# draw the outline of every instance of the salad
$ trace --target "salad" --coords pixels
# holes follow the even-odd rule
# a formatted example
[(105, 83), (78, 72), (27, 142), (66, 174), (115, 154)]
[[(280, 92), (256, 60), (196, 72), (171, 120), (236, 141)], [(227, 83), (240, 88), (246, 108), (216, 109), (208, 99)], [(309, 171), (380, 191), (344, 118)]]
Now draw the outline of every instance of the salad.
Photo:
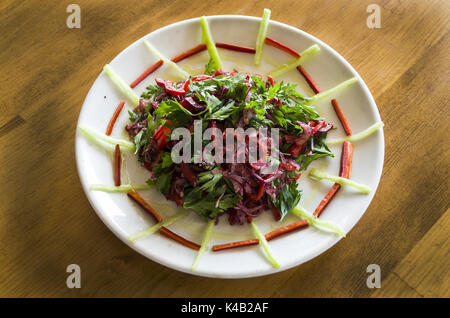
[[(107, 64), (103, 71), (133, 107), (128, 112), (129, 122), (124, 128), (130, 140), (111, 136), (116, 121), (122, 112), (126, 101), (122, 101), (114, 112), (104, 135), (91, 127), (79, 125), (80, 132), (91, 142), (114, 154), (114, 185), (91, 185), (91, 191), (124, 192), (153, 218), (157, 223), (128, 237), (133, 242), (158, 232), (198, 252), (191, 269), (195, 270), (202, 256), (210, 250), (215, 252), (243, 246), (261, 245), (268, 260), (275, 267), (281, 266), (273, 255), (268, 241), (309, 225), (345, 237), (338, 225), (318, 219), (320, 215), (342, 186), (349, 186), (364, 194), (370, 193), (370, 188), (350, 178), (353, 156), (354, 142), (364, 139), (382, 127), (383, 123), (377, 123), (354, 135), (336, 99), (331, 100), (341, 127), (322, 118), (313, 105), (319, 101), (357, 82), (358, 78), (351, 78), (323, 92), (301, 64), (321, 51), (316, 44), (299, 53), (267, 36), (271, 11), (265, 8), (254, 48), (215, 42), (211, 35), (207, 19), (202, 16), (199, 27), (202, 31), (202, 43), (170, 60), (144, 39), (144, 46), (159, 59), (129, 85)], [(312, 214), (299, 205), (302, 194), (297, 181), (315, 159), (335, 156), (327, 146), (332, 144), (342, 144), (339, 176), (316, 169), (309, 169), (308, 176), (314, 180), (330, 180), (335, 183)], [(224, 69), (218, 48), (253, 54), (255, 65), (259, 66), (265, 45), (271, 45), (292, 56), (292, 60), (275, 68), (267, 74), (256, 74)], [(210, 246), (214, 225), (224, 218), (229, 224), (242, 226), (249, 224), (255, 238)], [(206, 222), (202, 241), (199, 245), (171, 231), (168, 227), (189, 213), (193, 213)], [(146, 184), (121, 184), (122, 152), (133, 153), (148, 173), (149, 177)], [(184, 210), (164, 219), (137, 191), (155, 188)], [(274, 222), (280, 222), (291, 212), (300, 220), (266, 233), (260, 231), (254, 220), (263, 213), (273, 213)], [(206, 50), (210, 58), (202, 74), (191, 75), (178, 66), (178, 62)], [(163, 65), (167, 65), (178, 73), (180, 81), (172, 81), (159, 77), (138, 96), (134, 90), (145, 78), (159, 69)], [(296, 89), (296, 84), (275, 80), (281, 75), (296, 69), (315, 93), (312, 97), (303, 96)], [(326, 139), (329, 132), (342, 127), (348, 137), (332, 140)]]
[[(156, 78), (156, 84), (148, 86), (138, 105), (130, 114), (131, 123), (125, 127), (136, 146), (137, 159), (152, 173), (148, 182), (155, 185), (168, 199), (185, 208), (193, 211), (205, 220), (217, 218), (226, 215), (230, 224), (243, 224), (267, 210), (272, 211), (276, 221), (283, 219), (300, 200), (301, 192), (298, 188), (297, 180), (312, 161), (325, 156), (333, 156), (325, 141), (328, 132), (333, 126), (325, 121), (314, 109), (304, 103), (307, 99), (296, 91), (296, 85), (281, 82), (276, 84), (272, 77), (264, 81), (260, 75), (233, 72), (224, 72), (219, 69), (210, 75), (197, 75), (177, 83)], [(201, 121), (200, 129), (195, 133), (203, 135), (208, 128), (212, 127), (218, 130), (217, 138), (222, 138), (225, 150), (230, 147), (236, 156), (238, 146), (226, 144), (226, 129), (235, 128), (254, 128), (256, 140), (264, 152), (263, 157), (268, 157), (273, 136), (263, 136), (260, 128), (279, 128), (279, 163), (272, 173), (262, 174), (263, 168), (270, 165), (269, 159), (249, 162), (249, 138), (242, 138), (242, 150), (246, 157), (244, 162), (205, 162), (193, 163), (193, 153), (186, 161), (175, 165), (170, 154), (179, 140), (171, 140), (170, 132), (180, 127), (184, 127), (194, 134), (194, 120)], [(259, 144), (263, 138), (267, 142)]]

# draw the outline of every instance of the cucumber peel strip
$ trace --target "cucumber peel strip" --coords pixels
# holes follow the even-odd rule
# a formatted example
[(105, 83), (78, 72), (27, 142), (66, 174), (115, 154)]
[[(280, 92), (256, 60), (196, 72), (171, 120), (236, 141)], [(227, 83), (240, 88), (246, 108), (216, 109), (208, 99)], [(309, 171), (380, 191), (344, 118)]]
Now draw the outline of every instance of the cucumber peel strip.
[(308, 221), (309, 225), (310, 225), (320, 230), (327, 229), (325, 230), (331, 231), (342, 237), (346, 237), (346, 233), (333, 223), (328, 221), (319, 220), (319, 219), (315, 217), (305, 209), (302, 206), (298, 205), (291, 210), (292, 213), (299, 217)]
[(280, 268), (280, 265), (273, 255), (270, 247), (264, 235), (258, 228), (254, 222), (251, 222), (251, 226), (256, 237), (259, 241), (265, 252), (265, 254), (269, 262), (276, 268)]
[(177, 221), (178, 219), (186, 215), (187, 215), (187, 211), (182, 211), (163, 219), (164, 220), (144, 230), (134, 234), (129, 237), (128, 240), (134, 243), (138, 240), (158, 232), (161, 227), (170, 225)]
[(162, 60), (164, 64), (168, 65), (178, 73), (182, 79), (184, 79), (189, 78), (190, 74), (177, 65), (177, 64), (169, 59), (165, 56), (160, 53), (157, 49), (146, 40), (143, 41), (145, 45), (153, 55), (157, 57), (157, 59)]
[(191, 269), (195, 271), (201, 258), (203, 257), (204, 253), (208, 250), (209, 246), (209, 243), (212, 235), (212, 231), (215, 223), (215, 219), (211, 220), (210, 219), (205, 229), (202, 240), (200, 249), (198, 252)]
[(130, 86), (126, 84), (124, 80), (115, 72), (109, 64), (106, 64), (103, 69), (105, 73), (110, 79), (117, 88), (136, 106), (139, 104), (139, 96), (135, 94), (135, 93), (131, 88)]
[(333, 145), (347, 141), (353, 142), (361, 140), (369, 136), (384, 126), (384, 122), (379, 122), (374, 124), (357, 134), (353, 134), (353, 135), (337, 139), (327, 140), (327, 145)]
[(275, 68), (268, 73), (268, 74), (274, 76), (272, 77), (277, 77), (286, 73), (291, 70), (295, 69), (298, 66), (303, 63), (312, 56), (316, 54), (316, 53), (320, 51), (320, 47), (316, 44), (314, 44), (306, 49), (300, 53), (300, 58), (295, 58)]
[(119, 145), (121, 150), (129, 152), (134, 152), (136, 146), (132, 142), (125, 140), (112, 137), (105, 134), (100, 133), (93, 129), (84, 125), (79, 125), (79, 129), (88, 140), (103, 148), (107, 150), (114, 151), (115, 149), (115, 145)]
[(334, 93), (335, 93), (359, 81), (358, 80), (355, 76), (343, 82), (332, 88), (315, 95), (307, 99), (306, 104), (311, 104), (318, 101), (323, 99)]
[(150, 189), (153, 187), (147, 184), (139, 185), (130, 185), (132, 184), (117, 186), (101, 184), (91, 184), (90, 186), (90, 190), (97, 191), (112, 192), (110, 193), (119, 192), (124, 193), (134, 189), (135, 190), (145, 190)]
[(255, 65), (258, 66), (261, 64), (261, 58), (264, 45), (267, 34), (268, 26), (270, 18), (271, 10), (265, 8), (263, 12), (263, 15), (261, 21), (257, 38), (256, 43), (256, 48), (255, 52), (254, 61)]
[(214, 41), (211, 34), (208, 22), (205, 16), (200, 17), (200, 22), (202, 30), (202, 41), (206, 44), (208, 52), (215, 65), (216, 69), (222, 69), (223, 65), (221, 59)]
[(323, 171), (319, 170), (315, 168), (312, 168), (309, 173), (308, 175), (311, 179), (320, 181), (320, 180), (324, 179), (338, 183), (344, 186), (345, 185), (350, 186), (356, 189), (361, 192), (361, 193), (366, 194), (370, 193), (371, 189), (367, 186), (363, 184), (356, 182), (350, 179), (337, 176), (329, 174)]

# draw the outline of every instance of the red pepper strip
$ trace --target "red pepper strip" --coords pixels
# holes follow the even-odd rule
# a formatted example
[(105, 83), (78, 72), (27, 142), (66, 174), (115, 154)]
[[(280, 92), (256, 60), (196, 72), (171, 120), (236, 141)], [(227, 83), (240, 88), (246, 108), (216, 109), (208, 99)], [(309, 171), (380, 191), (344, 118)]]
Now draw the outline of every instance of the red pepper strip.
[(343, 127), (345, 132), (348, 136), (352, 135), (352, 132), (345, 117), (340, 108), (335, 98), (331, 102), (334, 109)]
[(163, 218), (137, 193), (134, 189), (128, 192), (127, 195), (137, 203), (146, 211), (152, 216), (153, 216), (157, 223), (161, 222)]
[(342, 150), (341, 161), (340, 176), (346, 178), (350, 178), (352, 163), (353, 151), (354, 147), (352, 143), (348, 141), (344, 141)]
[[(346, 178), (350, 178), (351, 168), (352, 164), (353, 148), (353, 144), (347, 141), (344, 141), (343, 145), (341, 157), (341, 161), (340, 176)], [(315, 210), (313, 214), (315, 217), (319, 217), (322, 212), (338, 191), (342, 185), (335, 183), (326, 195), (319, 204)]]
[(172, 95), (185, 95), (186, 91), (185, 91), (183, 86), (182, 85), (179, 89), (175, 87), (173, 82), (169, 80), (164, 80), (157, 78), (156, 77), (155, 81), (158, 86), (165, 88), (166, 92)]
[(320, 215), (331, 200), (341, 187), (340, 184), (336, 183), (331, 187), (331, 188), (329, 191), (319, 204), (315, 210), (313, 214), (315, 217), (319, 217)]
[(163, 60), (160, 60), (151, 66), (146, 70), (135, 80), (130, 84), (130, 87), (133, 88), (135, 87), (148, 76), (154, 72), (160, 67), (163, 65)]
[(117, 144), (115, 147), (115, 161), (114, 178), (115, 186), (120, 186), (121, 184), (120, 172), (121, 166), (121, 159), (120, 146)]
[(252, 48), (243, 47), (230, 44), (222, 43), (215, 43), (215, 45), (216, 47), (230, 50), (235, 51), (242, 52), (246, 53), (255, 54), (256, 50)]
[(316, 123), (315, 122), (313, 128), (312, 132), (313, 136), (315, 134), (326, 124), (324, 120), (321, 120)]
[(266, 37), (265, 39), (265, 43), (272, 46), (280, 49), (284, 51), (297, 58), (300, 58), (300, 54), (288, 47), (270, 38)]
[(310, 87), (316, 94), (320, 93), (321, 90), (308, 73), (299, 65), (298, 67), (297, 65), (297, 70), (300, 72), (307, 82)]
[(269, 241), (281, 235), (283, 235), (304, 227), (308, 225), (308, 224), (307, 220), (300, 220), (285, 226), (277, 229), (266, 234), (265, 235), (266, 240)]
[(163, 126), (160, 126), (155, 133), (153, 137), (156, 141), (158, 146), (158, 149), (163, 149), (166, 144), (168, 138), (167, 134), (171, 132), (171, 129), (167, 127)]
[(206, 75), (197, 75), (199, 76), (194, 76), (192, 79), (192, 81), (202, 81), (207, 80), (213, 78), (212, 76)]
[(273, 77), (271, 75), (267, 75), (268, 80), (272, 87), (273, 86), (275, 85)]
[(118, 117), (118, 116), (123, 108), (123, 107), (125, 103), (124, 101), (121, 101), (117, 107), (109, 123), (106, 131), (106, 135), (111, 135), (112, 131), (113, 128), (116, 121)]
[(177, 242), (187, 247), (195, 250), (199, 250), (200, 249), (200, 245), (197, 244), (184, 238), (168, 229), (165, 227), (161, 227), (159, 231), (159, 232), (167, 237), (172, 239)]
[(202, 51), (206, 50), (206, 44), (199, 44), (193, 48), (188, 50), (181, 54), (171, 59), (173, 62), (177, 63), (184, 59), (196, 54)]
[[(305, 220), (300, 220), (283, 227), (277, 229), (266, 234), (265, 235), (266, 240), (269, 241), (274, 239), (280, 236), (291, 232), (295, 230), (300, 229), (307, 226), (308, 222)], [(212, 247), (212, 251), (218, 251), (233, 248), (259, 244), (259, 239), (248, 239), (250, 240), (245, 240), (227, 243), (215, 245)]]
[(259, 240), (257, 239), (248, 239), (250, 240), (246, 240), (228, 243), (215, 245), (212, 247), (212, 251), (218, 251), (226, 249), (234, 248), (252, 245), (256, 245), (259, 244)]

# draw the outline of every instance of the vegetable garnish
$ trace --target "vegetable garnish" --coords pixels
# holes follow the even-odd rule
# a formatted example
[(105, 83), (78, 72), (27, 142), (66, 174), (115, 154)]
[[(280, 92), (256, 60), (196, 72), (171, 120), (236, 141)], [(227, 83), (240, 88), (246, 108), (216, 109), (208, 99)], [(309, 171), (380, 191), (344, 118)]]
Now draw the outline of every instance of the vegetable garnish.
[(161, 222), (162, 221), (162, 217), (137, 193), (134, 189), (132, 189), (126, 194), (132, 199), (154, 218), (157, 222)]
[(128, 238), (130, 241), (135, 242), (138, 240), (153, 234), (157, 232), (163, 227), (169, 226), (175, 222), (179, 219), (187, 215), (187, 211), (182, 211), (170, 216), (165, 218), (160, 222), (144, 230), (139, 232), (132, 235)]
[(168, 65), (174, 70), (178, 73), (181, 78), (187, 78), (191, 75), (185, 71), (174, 62), (166, 57), (162, 54), (152, 45), (146, 40), (142, 41), (144, 42), (145, 46), (149, 49), (151, 53), (157, 57), (158, 59), (162, 60), (164, 64)]
[[(353, 144), (347, 141), (343, 143), (342, 149), (340, 167), (340, 172), (339, 177), (350, 178), (352, 162), (353, 152)], [(321, 201), (315, 210), (313, 215), (318, 218), (322, 212), (332, 199), (336, 193), (337, 193), (341, 186), (339, 183), (335, 183), (326, 195)]]
[(253, 245), (257, 245), (259, 244), (259, 240), (257, 239), (248, 239), (250, 240), (245, 240), (233, 242), (222, 244), (214, 245), (212, 248), (213, 251), (219, 251), (221, 250), (235, 248), (240, 247)]
[(106, 131), (106, 135), (109, 136), (110, 136), (115, 123), (125, 103), (124, 101), (121, 101), (117, 107), (109, 123)]
[(139, 103), (139, 97), (134, 92), (117, 73), (113, 70), (109, 64), (106, 64), (103, 69), (105, 73), (110, 79), (113, 83), (127, 98), (133, 105), (137, 106)]
[(188, 50), (177, 56), (171, 59), (173, 61), (171, 62), (177, 63), (184, 59), (203, 51), (207, 49), (206, 45), (202, 43), (200, 44), (199, 44), (193, 48)]
[(282, 235), (287, 234), (295, 230), (297, 230), (307, 226), (308, 222), (305, 220), (300, 220), (302, 221), (297, 221), (287, 225), (283, 227), (281, 227), (266, 234), (265, 235), (266, 240), (269, 241)]
[(161, 227), (159, 231), (160, 233), (173, 240), (187, 247), (195, 250), (199, 250), (200, 249), (200, 245), (197, 244), (184, 238), (165, 227)]
[(325, 179), (343, 185), (351, 186), (359, 191), (364, 194), (366, 194), (370, 193), (370, 187), (354, 181), (350, 179), (337, 176), (329, 174), (323, 171), (322, 171), (315, 168), (311, 169), (308, 175), (310, 178), (319, 181)]
[(96, 191), (111, 192), (111, 193), (118, 192), (124, 193), (128, 192), (133, 189), (138, 191), (141, 190), (147, 190), (152, 188), (153, 187), (147, 184), (143, 185), (129, 185), (131, 184), (125, 185), (115, 186), (100, 184), (91, 184), (90, 186), (90, 190)]
[(114, 180), (115, 186), (120, 186), (121, 184), (121, 177), (120, 173), (121, 163), (121, 159), (120, 146), (117, 144), (115, 147), (115, 161), (114, 176)]
[[(272, 240), (282, 235), (290, 233), (293, 231), (300, 229), (307, 226), (308, 222), (305, 220), (300, 220), (302, 221), (297, 221), (282, 227), (276, 229), (264, 235), (267, 241)], [(215, 245), (213, 246), (212, 251), (218, 251), (226, 249), (259, 244), (259, 239), (248, 239), (250, 240), (245, 240)]]
[(223, 68), (221, 60), (214, 41), (212, 37), (206, 17), (202, 16), (200, 19), (200, 21), (202, 32), (202, 39), (205, 44), (206, 44), (208, 52), (210, 56), (210, 61), (208, 64), (210, 69), (218, 70)]
[(263, 249), (268, 260), (275, 268), (279, 268), (281, 266), (278, 262), (274, 257), (270, 247), (264, 235), (258, 228), (254, 222), (250, 222), (251, 226), (255, 235), (258, 239), (260, 242)]
[(255, 65), (259, 66), (261, 62), (261, 58), (264, 44), (267, 33), (270, 16), (271, 12), (268, 8), (264, 9), (262, 18), (260, 24), (258, 35), (256, 41), (256, 45), (255, 60), (254, 58)]
[(215, 43), (215, 45), (216, 47), (234, 51), (246, 53), (255, 54), (256, 50), (252, 48), (249, 48), (235, 45), (223, 43)]
[(359, 133), (349, 136), (337, 139), (329, 140), (327, 140), (327, 144), (330, 145), (341, 143), (345, 141), (349, 141), (353, 142), (361, 140), (369, 136), (377, 131), (384, 126), (384, 122), (379, 122), (372, 125)]
[(207, 225), (203, 234), (203, 238), (201, 243), (201, 247), (194, 261), (191, 269), (195, 271), (197, 267), (199, 262), (206, 251), (208, 250), (212, 232), (213, 228), (215, 224), (215, 220), (213, 219), (209, 220)]
[(317, 84), (301, 65), (299, 65), (298, 64), (297, 69), (302, 75), (308, 84), (315, 94), (317, 94), (321, 92), (321, 91)]
[(292, 49), (268, 37), (265, 37), (265, 43), (272, 46), (280, 49), (286, 52), (294, 57), (299, 58), (300, 58), (300, 54), (295, 51)]
[(343, 82), (332, 88), (325, 91), (323, 91), (309, 98), (305, 103), (309, 104), (315, 103), (329, 96), (330, 95), (338, 92), (359, 81), (358, 80), (355, 76)]
[(316, 217), (319, 217), (323, 211), (337, 193), (341, 186), (339, 183), (335, 183), (330, 189), (323, 199), (321, 201), (318, 206), (317, 206), (313, 215)]
[(123, 152), (124, 151), (133, 152), (135, 149), (135, 145), (131, 142), (124, 140), (112, 137), (105, 134), (100, 133), (91, 128), (84, 125), (79, 125), (79, 129), (85, 136), (88, 140), (101, 147), (106, 150), (115, 151), (115, 145), (118, 144)]
[(345, 132), (348, 136), (352, 135), (352, 132), (347, 121), (347, 120), (344, 115), (336, 100), (337, 99), (332, 99), (331, 103), (343, 127)]
[(302, 206), (298, 205), (291, 210), (292, 213), (299, 217), (305, 219), (302, 221), (307, 221), (308, 224), (320, 230), (324, 229), (335, 233), (342, 237), (345, 237), (346, 235), (338, 226), (331, 222), (321, 220), (317, 219), (314, 215), (305, 210)]
[(146, 70), (134, 81), (130, 84), (130, 87), (133, 88), (135, 87), (147, 77), (154, 72), (160, 67), (163, 65), (163, 60), (159, 60), (159, 61), (152, 65)]
[(273, 76), (273, 77), (277, 77), (282, 75), (294, 69), (299, 65), (315, 54), (320, 51), (320, 47), (316, 44), (314, 44), (302, 52), (300, 54), (300, 58), (295, 58), (291, 60), (286, 63), (279, 66), (270, 71), (269, 74)]

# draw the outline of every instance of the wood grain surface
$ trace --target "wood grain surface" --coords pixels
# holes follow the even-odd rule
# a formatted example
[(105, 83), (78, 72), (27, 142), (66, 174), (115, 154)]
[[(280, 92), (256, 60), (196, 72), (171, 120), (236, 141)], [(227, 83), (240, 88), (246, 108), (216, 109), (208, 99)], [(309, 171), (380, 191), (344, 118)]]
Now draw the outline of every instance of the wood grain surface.
[[(450, 297), (449, 258), (449, 105), (449, 30), (450, 2), (413, 0), (327, 1), (213, 1), (207, 0), (171, 1), (75, 1), (81, 8), (81, 29), (68, 29), (66, 7), (73, 1), (23, 1), (3, 0), (0, 4), (0, 68), (2, 72), (0, 79), (0, 178), (2, 185), (0, 196), (0, 297), (13, 297), (306, 297)], [(81, 188), (75, 166), (74, 141), (76, 121), (85, 96), (104, 65), (132, 42), (167, 24), (201, 15), (232, 14), (260, 16), (264, 7), (272, 9), (272, 19), (300, 28), (329, 44), (345, 57), (365, 80), (374, 96), (385, 124), (386, 154), (382, 179), (374, 199), (365, 215), (347, 237), (322, 255), (298, 267), (271, 276), (234, 280), (210, 279), (188, 275), (164, 267), (149, 260), (130, 249), (111, 233), (93, 211)], [(81, 289), (66, 288), (66, 267), (73, 263), (80, 265), (82, 272)], [(367, 5), (377, 3), (381, 9), (381, 29), (369, 29), (366, 25)], [(380, 290), (366, 287), (368, 264), (380, 264), (382, 279)]]

